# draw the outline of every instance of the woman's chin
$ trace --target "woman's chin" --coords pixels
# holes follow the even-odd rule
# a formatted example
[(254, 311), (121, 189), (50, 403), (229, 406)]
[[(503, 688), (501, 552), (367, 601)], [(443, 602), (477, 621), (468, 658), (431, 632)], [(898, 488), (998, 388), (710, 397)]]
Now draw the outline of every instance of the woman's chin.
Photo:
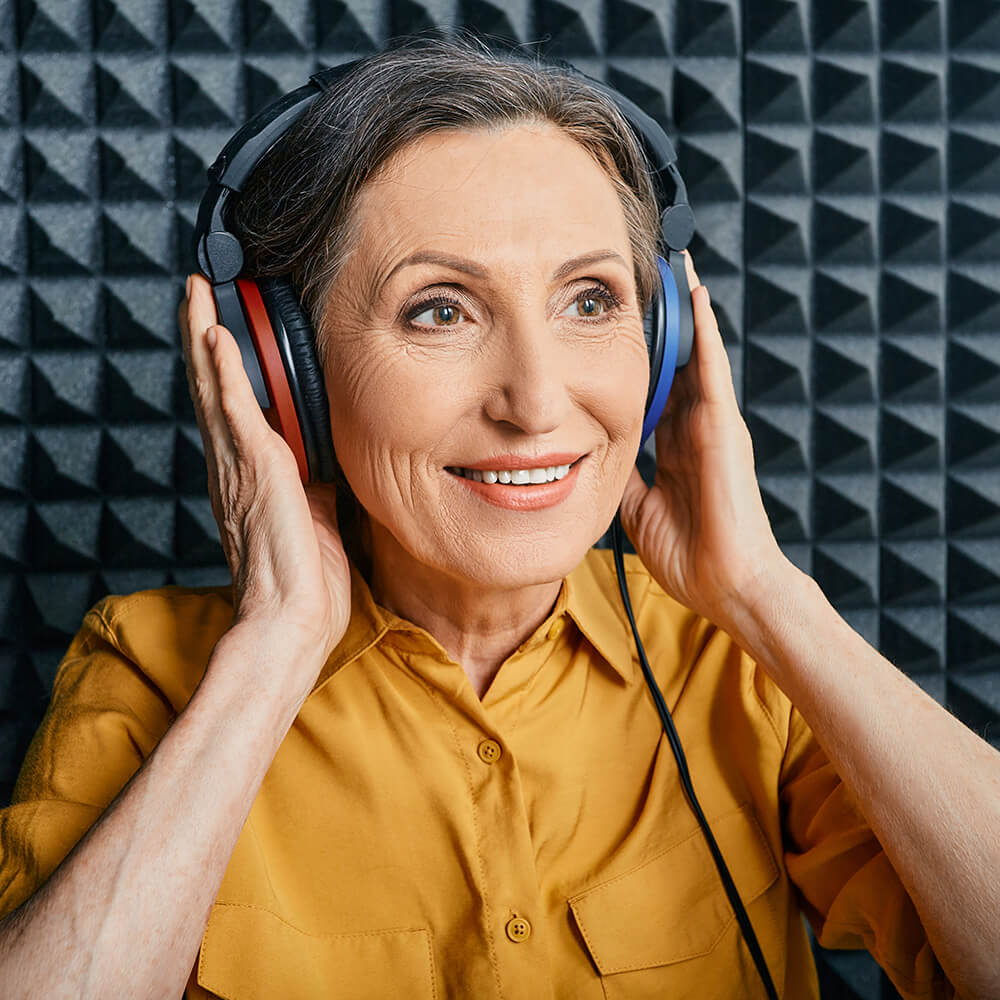
[(442, 503), (429, 505), (396, 524), (372, 521), (375, 559), (396, 577), (424, 578), (428, 570), (475, 588), (509, 590), (540, 585), (563, 579), (582, 561), (588, 551), (607, 529), (614, 512), (610, 508), (604, 521), (596, 516), (593, 502), (535, 512), (517, 512), (487, 507), (473, 513)]
[[(499, 540), (494, 537), (477, 538), (466, 536), (459, 551), (448, 545), (444, 568), (452, 575), (463, 577), (471, 583), (488, 589), (515, 589), (546, 584), (564, 578), (579, 564), (593, 543), (577, 529), (562, 538), (541, 538), (533, 539), (521, 537)], [(599, 531), (593, 540), (600, 537)]]

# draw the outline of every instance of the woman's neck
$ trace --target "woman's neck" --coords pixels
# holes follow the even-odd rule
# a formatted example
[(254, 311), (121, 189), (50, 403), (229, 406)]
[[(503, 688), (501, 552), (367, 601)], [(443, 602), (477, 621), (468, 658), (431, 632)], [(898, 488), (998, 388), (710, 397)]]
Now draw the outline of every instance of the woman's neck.
[(453, 660), (462, 666), (479, 698), (483, 697), (503, 662), (532, 634), (551, 611), (561, 590), (561, 579), (513, 589), (485, 587), (444, 573), (415, 559), (385, 530), (372, 525), (371, 544), (371, 588), (374, 599), (391, 612), (423, 628), (435, 638)]

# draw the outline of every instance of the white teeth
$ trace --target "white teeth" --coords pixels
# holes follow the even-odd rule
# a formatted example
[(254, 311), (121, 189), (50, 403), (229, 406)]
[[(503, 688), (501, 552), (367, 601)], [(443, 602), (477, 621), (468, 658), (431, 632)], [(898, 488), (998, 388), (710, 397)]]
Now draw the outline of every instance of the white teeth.
[(451, 467), (451, 471), (471, 480), (488, 484), (496, 484), (535, 485), (548, 483), (564, 478), (571, 468), (570, 464), (528, 469), (496, 470), (477, 470), (458, 467)]

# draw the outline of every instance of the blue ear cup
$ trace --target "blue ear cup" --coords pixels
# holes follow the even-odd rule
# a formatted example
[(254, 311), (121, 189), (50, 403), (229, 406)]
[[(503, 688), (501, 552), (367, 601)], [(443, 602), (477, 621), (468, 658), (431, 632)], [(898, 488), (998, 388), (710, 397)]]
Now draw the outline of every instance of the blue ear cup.
[(654, 431), (663, 413), (677, 368), (684, 366), (689, 359), (693, 342), (693, 319), (686, 272), (681, 254), (668, 252), (669, 261), (658, 254), (656, 259), (660, 279), (650, 307), (644, 318), (644, 329), (650, 360), (650, 376), (640, 448)]

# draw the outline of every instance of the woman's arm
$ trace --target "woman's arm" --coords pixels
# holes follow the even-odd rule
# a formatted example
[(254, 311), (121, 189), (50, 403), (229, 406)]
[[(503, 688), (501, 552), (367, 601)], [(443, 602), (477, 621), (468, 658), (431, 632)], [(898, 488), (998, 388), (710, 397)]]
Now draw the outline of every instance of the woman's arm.
[(188, 384), (204, 445), (210, 499), (233, 580), (233, 626), (218, 641), (194, 695), (128, 783), (40, 889), (0, 923), (0, 979), (5, 997), (179, 997), (183, 992), (228, 862), (267, 770), (326, 659), (343, 635), (350, 615), (350, 568), (337, 531), (333, 484), (303, 484), (293, 452), (268, 423), (254, 395), (233, 334), (218, 325), (210, 284), (201, 276), (192, 276), (178, 313)]
[(787, 560), (771, 563), (717, 621), (767, 672), (801, 713), (870, 825), (916, 907), (934, 953), (957, 991), (966, 999), (1000, 997), (1000, 754), (943, 708), (859, 636), (831, 606), (817, 583)]
[(183, 993), (228, 862), (262, 781), (309, 688), (304, 686), (312, 662), (314, 678), (323, 664), (320, 654), (290, 648), (287, 633), (243, 624), (230, 629), (217, 643), (203, 679), (187, 705), (132, 779), (37, 893), (0, 922), (0, 981), (4, 997), (19, 1000), (38, 997), (69, 998), (141, 997), (177, 1000)]
[(776, 682), (803, 716), (869, 823), (917, 909), (937, 959), (963, 998), (1000, 998), (1000, 755), (931, 699), (853, 631), (828, 602), (818, 584), (788, 561), (773, 536), (755, 476), (752, 440), (738, 407), (727, 353), (705, 287), (700, 285), (688, 256), (695, 334), (691, 362), (678, 373), (656, 432), (657, 468), (651, 489), (634, 469), (621, 504), (622, 523), (645, 565), (671, 596), (730, 633)]

